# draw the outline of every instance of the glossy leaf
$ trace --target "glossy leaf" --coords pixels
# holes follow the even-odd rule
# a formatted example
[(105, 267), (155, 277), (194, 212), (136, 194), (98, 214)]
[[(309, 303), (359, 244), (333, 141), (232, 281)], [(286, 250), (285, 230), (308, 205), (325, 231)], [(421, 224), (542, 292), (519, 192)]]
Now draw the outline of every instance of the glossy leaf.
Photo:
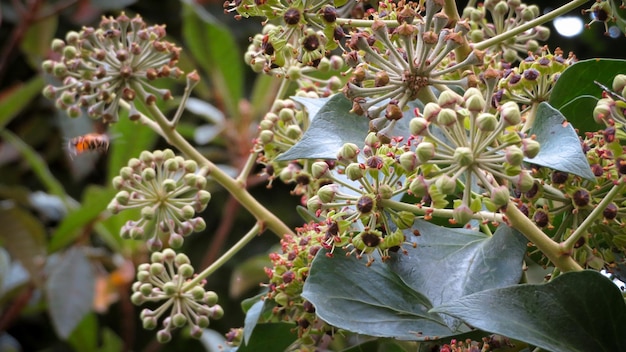
[(237, 44), (232, 33), (211, 14), (198, 4), (189, 0), (183, 0), (183, 31), (184, 39), (197, 64), (208, 74), (213, 82), (213, 88), (219, 91), (220, 98), (224, 100), (231, 116), (237, 116), (238, 109), (237, 105), (243, 93), (243, 69)]
[(104, 211), (109, 203), (117, 192), (111, 188), (104, 188), (93, 185), (88, 188), (85, 191), (81, 207), (70, 212), (62, 221), (53, 234), (48, 245), (48, 251), (52, 253), (68, 245), (84, 232), (80, 231), (89, 224), (94, 222), (100, 213)]
[(271, 351), (286, 351), (289, 346), (297, 339), (297, 335), (294, 331), (295, 325), (291, 323), (264, 323), (262, 324), (257, 324), (247, 343), (242, 343), (242, 345), (231, 351), (244, 352)]
[(75, 351), (83, 350), (96, 351), (98, 346), (98, 334), (99, 328), (98, 319), (95, 313), (89, 313), (83, 318), (67, 339), (69, 344), (73, 346)]
[(2, 224), (2, 229), (0, 232), (0, 238), (3, 245), (7, 250), (13, 259), (19, 261), (28, 272), (31, 278), (37, 282), (41, 279), (41, 274), (42, 264), (45, 260), (46, 256), (45, 245), (45, 231), (43, 226), (38, 219), (33, 216), (28, 212), (18, 207), (14, 206), (0, 209), (0, 224)]
[(44, 85), (44, 81), (41, 76), (37, 76), (24, 84), (15, 85), (6, 91), (6, 89), (0, 96), (0, 129), (7, 125), (17, 114), (28, 106), (34, 98), (40, 95)]
[(540, 143), (540, 150), (537, 156), (531, 159), (527, 159), (528, 162), (557, 170), (574, 174), (590, 180), (595, 180), (595, 177), (583, 152), (578, 135), (570, 123), (568, 123), (560, 112), (546, 103), (541, 103), (538, 108), (535, 123), (529, 133), (536, 136), (536, 140)]
[(593, 118), (592, 113), (596, 103), (602, 95), (602, 89), (594, 83), (594, 80), (608, 87), (611, 87), (614, 75), (626, 72), (626, 60), (604, 59), (591, 59), (587, 60), (582, 60), (569, 67), (561, 74), (554, 87), (550, 95), (549, 104), (560, 111), (574, 127), (581, 132), (596, 131), (604, 127), (596, 124)]
[[(526, 249), (526, 240), (504, 225), (492, 237), (473, 231), (441, 227), (418, 220), (413, 228), (405, 233), (409, 242), (416, 242), (417, 248), (405, 247), (408, 253), (395, 255), (388, 263), (383, 263), (376, 254), (374, 263), (368, 268), (363, 261), (351, 256), (346, 257), (342, 251), (336, 251), (333, 257), (329, 258), (323, 254), (316, 256), (311, 268), (311, 273), (305, 284), (303, 296), (314, 304), (318, 316), (332, 325), (354, 332), (372, 336), (391, 337), (408, 340), (424, 340), (459, 334), (470, 330), (458, 320), (428, 312), (432, 307), (484, 289), (509, 285), (518, 282), (521, 275), (522, 259)], [(422, 234), (417, 237), (412, 234), (414, 230)]]
[(156, 133), (148, 127), (139, 123), (131, 121), (123, 115), (118, 122), (110, 126), (109, 133), (111, 137), (110, 147), (108, 151), (108, 171), (107, 180), (111, 180), (118, 175), (121, 168), (127, 165), (129, 159), (139, 157), (140, 153), (145, 150), (151, 150), (155, 143), (158, 137)]
[(73, 247), (64, 253), (59, 255), (56, 259), (48, 262), (47, 269), (47, 278), (45, 289), (48, 301), (48, 309), (55, 329), (59, 337), (66, 340), (82, 320), (91, 310), (94, 294), (95, 277), (89, 259), (85, 256), (84, 249), (79, 247)]
[(528, 284), (488, 290), (469, 295), (435, 308), (433, 312), (445, 313), (463, 320), (474, 327), (523, 341), (549, 351), (621, 351), (626, 344), (626, 306), (620, 291), (611, 281), (599, 273), (594, 271), (564, 273), (547, 284), (532, 285)]

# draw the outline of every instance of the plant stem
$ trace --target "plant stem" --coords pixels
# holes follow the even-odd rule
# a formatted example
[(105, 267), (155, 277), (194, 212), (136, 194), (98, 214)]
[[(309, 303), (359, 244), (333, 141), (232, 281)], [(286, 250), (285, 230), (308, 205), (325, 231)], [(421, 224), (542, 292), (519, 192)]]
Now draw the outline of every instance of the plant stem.
[(192, 288), (211, 275), (213, 272), (221, 267), (229, 260), (240, 250), (259, 234), (262, 230), (262, 225), (257, 222), (240, 240), (208, 267), (198, 274), (190, 281), (185, 283), (182, 289), (185, 292)]
[[(431, 215), (437, 217), (452, 219), (453, 209), (440, 209), (429, 207), (415, 205), (387, 199), (382, 199), (381, 204), (383, 208), (389, 208), (401, 211), (407, 211), (419, 216), (424, 215)], [(479, 220), (487, 220), (493, 222), (504, 222), (504, 217), (502, 214), (491, 212), (481, 211), (473, 214), (472, 218)]]
[[(250, 212), (260, 222), (281, 238), (286, 234), (293, 234), (292, 230), (275, 215), (262, 205), (246, 190), (245, 186), (231, 177), (206, 158), (199, 152), (172, 127), (167, 119), (155, 104), (144, 104), (155, 121), (162, 130), (162, 136), (172, 145), (187, 156), (195, 161), (201, 166), (207, 167), (209, 171), (209, 176), (222, 186)], [(143, 88), (138, 84), (133, 87), (138, 92), (142, 92)]]
[(513, 202), (509, 201), (505, 214), (510, 225), (514, 228), (519, 231), (531, 242), (558, 268), (563, 272), (572, 271), (579, 271), (583, 269), (580, 266), (571, 256), (570, 251), (565, 251), (561, 245), (551, 239), (542, 231), (527, 217), (521, 212)]
[(621, 195), (626, 187), (626, 178), (622, 178), (616, 182), (612, 188), (601, 201), (597, 204), (595, 208), (576, 229), (561, 245), (567, 250), (571, 250), (580, 237), (583, 236), (594, 221), (601, 216), (604, 210), (613, 200), (616, 196)]
[(474, 49), (483, 50), (498, 43), (503, 42), (520, 34), (532, 28), (545, 23), (578, 7), (588, 2), (588, 0), (574, 0), (550, 12), (524, 24), (484, 41), (478, 43), (474, 45)]

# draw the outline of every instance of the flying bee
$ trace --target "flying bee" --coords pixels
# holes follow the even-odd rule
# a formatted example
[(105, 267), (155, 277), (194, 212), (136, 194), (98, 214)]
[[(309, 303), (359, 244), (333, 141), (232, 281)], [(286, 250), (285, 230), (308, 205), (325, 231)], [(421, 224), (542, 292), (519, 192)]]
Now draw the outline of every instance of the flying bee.
[(104, 152), (108, 150), (110, 142), (109, 136), (105, 134), (94, 133), (90, 133), (82, 136), (75, 137), (69, 140), (67, 145), (67, 149), (70, 155), (77, 156), (89, 151)]

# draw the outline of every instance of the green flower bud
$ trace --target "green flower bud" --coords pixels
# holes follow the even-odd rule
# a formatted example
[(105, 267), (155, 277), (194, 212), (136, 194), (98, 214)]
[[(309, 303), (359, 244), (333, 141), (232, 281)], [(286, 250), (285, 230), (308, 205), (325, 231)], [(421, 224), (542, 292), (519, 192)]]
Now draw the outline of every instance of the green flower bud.
[(355, 160), (360, 151), (360, 150), (356, 144), (352, 143), (345, 143), (341, 148), (337, 154), (337, 159), (340, 161), (351, 161)]
[(526, 138), (522, 140), (522, 150), (524, 154), (527, 158), (533, 158), (539, 153), (540, 149), (540, 143), (533, 139), (527, 138)]
[(510, 197), (509, 189), (505, 186), (498, 186), (492, 190), (490, 199), (498, 209), (508, 204)]
[(509, 11), (509, 9), (508, 4), (504, 1), (499, 1), (493, 9), (493, 13), (497, 14), (501, 16), (502, 16), (506, 15)]
[(65, 43), (63, 40), (56, 38), (54, 39), (53, 39), (51, 43), (51, 47), (52, 51), (56, 53), (60, 53), (65, 47)]
[(456, 189), (456, 182), (454, 179), (447, 175), (443, 174), (436, 178), (435, 184), (437, 188), (441, 193), (445, 195), (449, 195), (454, 193)]
[(438, 125), (443, 126), (449, 127), (456, 123), (457, 121), (457, 112), (451, 109), (445, 108), (439, 112), (436, 121)]
[(606, 124), (611, 116), (611, 103), (612, 103), (611, 99), (603, 98), (598, 101), (593, 111), (593, 117), (595, 122), (599, 124)]
[(189, 278), (193, 276), (194, 274), (194, 270), (192, 266), (190, 264), (184, 263), (185, 264), (181, 264), (178, 268), (178, 273), (184, 277), (185, 278)]
[(153, 289), (153, 285), (149, 283), (144, 283), (140, 285), (139, 290), (144, 296), (150, 296), (150, 293), (151, 295)]
[(65, 64), (58, 62), (56, 62), (53, 67), (52, 72), (53, 75), (58, 78), (64, 78), (67, 73), (67, 68)]
[(626, 74), (619, 74), (614, 77), (612, 84), (613, 91), (618, 92), (622, 92), (626, 86)]
[(153, 181), (156, 177), (156, 173), (155, 169), (151, 168), (147, 168), (142, 171), (142, 178), (144, 182), (148, 182)]
[(527, 170), (523, 170), (519, 175), (515, 176), (512, 177), (512, 182), (513, 180), (514, 185), (518, 190), (522, 192), (526, 192), (530, 190), (533, 186), (534, 184), (534, 180), (533, 178)]
[(116, 201), (121, 205), (127, 205), (130, 198), (130, 195), (128, 191), (122, 190), (117, 193), (115, 197), (115, 201)]
[(307, 201), (307, 208), (309, 211), (314, 213), (321, 209), (323, 204), (317, 195), (316, 195), (312, 197), (310, 197)]
[(184, 242), (184, 238), (181, 234), (172, 232), (169, 237), (168, 242), (169, 246), (172, 248), (177, 248), (175, 249), (181, 248)]
[(172, 338), (170, 331), (166, 330), (167, 329), (162, 329), (157, 332), (157, 341), (162, 344), (168, 343)]
[(510, 63), (517, 61), (519, 56), (516, 50), (510, 48), (506, 48), (503, 53), (502, 57), (505, 62)]
[(156, 317), (146, 317), (142, 319), (142, 324), (143, 328), (147, 330), (151, 330), (155, 328), (158, 324), (158, 321)]
[(165, 272), (165, 268), (163, 265), (163, 264), (157, 262), (155, 263), (150, 264), (150, 274), (154, 276), (158, 276), (164, 273)]
[(218, 305), (216, 305), (212, 307), (211, 319), (220, 319), (223, 317), (224, 313), (224, 311), (222, 307)]
[(453, 161), (461, 166), (467, 166), (471, 165), (474, 161), (474, 158), (472, 150), (468, 147), (457, 147), (455, 150), (453, 157)]
[(178, 293), (177, 285), (173, 282), (171, 281), (167, 281), (169, 282), (165, 282), (162, 287), (163, 292), (166, 296), (170, 297)]
[(454, 208), (453, 211), (453, 218), (456, 222), (457, 224), (464, 225), (468, 223), (472, 218), (474, 213), (472, 211), (467, 205), (463, 204), (459, 206)]
[(458, 105), (463, 104), (463, 98), (455, 92), (451, 90), (443, 90), (439, 96), (437, 105), (438, 105), (442, 108), (447, 108), (454, 109)]
[(204, 297), (204, 302), (211, 307), (217, 304), (219, 296), (213, 291), (206, 291), (206, 293)]
[(419, 175), (411, 181), (410, 186), (409, 184), (409, 189), (414, 196), (417, 197), (421, 197), (425, 196), (428, 192), (428, 185), (423, 176)]
[(327, 163), (323, 161), (318, 161), (313, 163), (311, 167), (311, 174), (313, 178), (319, 179), (324, 177), (328, 177), (330, 176), (328, 163)]
[(427, 142), (422, 142), (417, 145), (416, 150), (416, 154), (419, 160), (422, 164), (427, 162), (434, 157), (435, 153), (435, 146), (433, 143)]
[(210, 319), (207, 317), (202, 315), (198, 315), (196, 318), (196, 324), (199, 328), (204, 329), (208, 328), (210, 324)]
[(54, 86), (50, 85), (47, 85), (44, 89), (42, 93), (46, 98), (51, 100), (56, 98), (56, 94), (57, 90)]
[(430, 122), (437, 117), (442, 108), (438, 105), (434, 103), (427, 103), (425, 107), (424, 106), (423, 118)]
[(378, 195), (379, 195), (381, 199), (390, 199), (393, 195), (393, 190), (389, 185), (385, 184), (381, 184), (378, 189)]
[(203, 299), (205, 295), (205, 291), (202, 287), (198, 286), (194, 286), (189, 292), (194, 300), (198, 301), (203, 300)]
[(165, 262), (172, 263), (175, 259), (177, 255), (177, 253), (173, 250), (171, 248), (167, 248), (162, 251), (163, 257), (159, 262)]
[(400, 163), (403, 168), (409, 173), (415, 171), (419, 165), (417, 157), (415, 153), (411, 151), (407, 151), (400, 155), (399, 160)]
[(503, 104), (500, 108), (500, 117), (505, 121), (507, 126), (513, 126), (519, 124), (521, 120), (521, 114), (518, 105), (514, 102), (510, 101)]
[(156, 213), (155, 209), (151, 206), (146, 206), (141, 209), (141, 217), (146, 220), (149, 221), (154, 219), (156, 214)]
[(145, 302), (145, 298), (143, 294), (140, 292), (134, 292), (131, 296), (131, 302), (136, 305), (141, 305)]
[(346, 177), (350, 180), (355, 181), (362, 178), (365, 174), (365, 168), (362, 168), (360, 164), (358, 163), (351, 163), (346, 167), (345, 172)]
[(204, 219), (200, 217), (198, 217), (193, 220), (195, 220), (193, 224), (193, 231), (196, 232), (200, 232), (206, 229), (206, 223)]
[(180, 209), (183, 219), (188, 220), (192, 218), (195, 214), (195, 209), (190, 205), (185, 205)]
[(516, 146), (510, 146), (506, 148), (505, 155), (505, 160), (510, 164), (513, 166), (519, 166), (522, 164), (524, 156), (523, 150)]
[(427, 135), (428, 133), (428, 126), (429, 124), (427, 120), (423, 118), (419, 117), (412, 118), (409, 124), (409, 128), (411, 135), (416, 136), (420, 136)]
[(398, 227), (400, 229), (407, 229), (412, 227), (416, 217), (413, 213), (406, 211), (401, 211), (396, 214), (398, 215), (392, 217), (393, 221)]
[[(471, 112), (477, 113), (483, 111), (486, 105), (485, 99), (481, 95), (477, 94), (472, 94), (467, 97), (465, 103), (465, 107)], [(473, 89), (475, 88), (471, 88), (469, 89)]]
[(479, 130), (480, 130), (484, 132), (491, 132), (495, 131), (498, 125), (498, 121), (494, 115), (490, 113), (481, 113), (476, 119), (476, 124)]
[(162, 187), (165, 192), (170, 193), (177, 189), (177, 183), (175, 180), (171, 179), (164, 179), (162, 183)]
[(318, 190), (317, 195), (320, 201), (325, 204), (325, 203), (329, 203), (333, 202), (339, 190), (339, 186), (336, 184), (329, 184), (323, 186)]
[(288, 138), (296, 140), (300, 139), (302, 132), (301, 128), (297, 125), (291, 125), (289, 126), (288, 126), (285, 132)]
[(134, 170), (130, 167), (122, 167), (122, 169), (120, 171), (120, 176), (121, 176), (123, 180), (132, 180), (132, 177), (134, 173)]
[(148, 270), (149, 269), (149, 264), (145, 263), (143, 264), (147, 264), (148, 268), (142, 270), (138, 270), (137, 275), (137, 280), (140, 282), (145, 282), (149, 281), (151, 276)]

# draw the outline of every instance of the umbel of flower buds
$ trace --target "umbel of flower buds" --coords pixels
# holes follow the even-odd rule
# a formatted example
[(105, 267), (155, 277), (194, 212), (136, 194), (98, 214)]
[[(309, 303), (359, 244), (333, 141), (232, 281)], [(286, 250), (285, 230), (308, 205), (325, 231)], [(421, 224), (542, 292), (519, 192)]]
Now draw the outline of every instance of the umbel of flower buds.
[(116, 18), (103, 16), (99, 28), (84, 27), (80, 32), (69, 32), (64, 40), (56, 39), (52, 41), (52, 50), (60, 56), (57, 60), (45, 60), (42, 65), (44, 71), (61, 81), (61, 86), (48, 85), (44, 90), (44, 95), (50, 99), (54, 99), (58, 108), (64, 110), (72, 117), (79, 117), (82, 113), (82, 108), (86, 108), (89, 116), (93, 118), (102, 118), (104, 122), (117, 122), (121, 99), (130, 105), (130, 119), (139, 118), (139, 114), (135, 108), (134, 101), (137, 96), (143, 98), (145, 103), (152, 104), (158, 99), (172, 99), (170, 90), (155, 88), (151, 82), (162, 77), (179, 78), (183, 72), (175, 66), (179, 58), (180, 48), (162, 39), (166, 36), (165, 26), (147, 26), (139, 15), (131, 19), (123, 13)]
[(120, 174), (113, 179), (113, 185), (119, 191), (107, 208), (114, 214), (122, 210), (136, 208), (141, 209), (141, 218), (136, 221), (128, 221), (121, 229), (122, 238), (147, 239), (148, 247), (152, 250), (159, 250), (163, 246), (162, 239), (167, 238), (169, 246), (175, 248), (182, 246), (184, 237), (193, 232), (202, 231), (206, 226), (205, 221), (200, 217), (194, 217), (196, 213), (205, 209), (211, 197), (209, 192), (204, 189), (206, 185), (206, 178), (199, 173), (195, 162), (174, 155), (173, 151), (167, 149), (163, 151), (142, 152), (139, 159), (134, 158), (129, 161), (127, 166), (122, 168)]
[(204, 329), (208, 327), (211, 319), (220, 319), (223, 315), (223, 309), (217, 304), (218, 298), (216, 292), (206, 291), (203, 287), (205, 281), (201, 280), (196, 284), (192, 284), (190, 280), (194, 275), (194, 269), (190, 264), (190, 259), (183, 253), (176, 254), (172, 249), (166, 249), (161, 252), (152, 252), (150, 264), (146, 263), (139, 265), (137, 272), (137, 280), (132, 286), (133, 293), (130, 300), (137, 305), (149, 302), (162, 304), (155, 309), (144, 309), (140, 315), (144, 328), (153, 329), (157, 327), (159, 319), (163, 316), (162, 329), (157, 332), (157, 340), (162, 343), (170, 342), (172, 330), (189, 324), (191, 337), (200, 338)]

